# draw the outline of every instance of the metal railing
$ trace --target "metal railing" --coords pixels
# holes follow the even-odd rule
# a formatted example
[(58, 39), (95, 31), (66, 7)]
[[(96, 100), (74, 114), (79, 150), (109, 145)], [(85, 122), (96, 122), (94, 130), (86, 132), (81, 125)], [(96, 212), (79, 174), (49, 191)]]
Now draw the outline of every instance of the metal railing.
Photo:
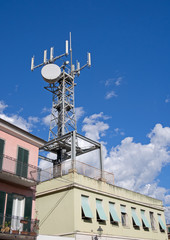
[(26, 235), (30, 235), (35, 236), (38, 234), (39, 230), (39, 220), (35, 219), (31, 219), (15, 216), (9, 216), (0, 214), (0, 233), (7, 234), (13, 234)]
[(56, 177), (60, 177), (64, 175), (66, 175), (73, 169), (79, 174), (86, 176), (93, 179), (100, 180), (101, 180), (102, 177), (102, 180), (108, 183), (113, 185), (114, 183), (114, 175), (111, 173), (104, 171), (100, 172), (102, 171), (99, 169), (79, 161), (74, 161), (74, 169), (73, 167), (73, 163), (71, 160), (67, 160), (58, 165), (55, 166), (55, 168), (51, 167), (47, 169), (43, 169), (39, 176), (40, 177), (39, 180), (41, 182), (49, 180)]
[(41, 170), (41, 169), (35, 166), (30, 164), (26, 164), (22, 162), (21, 162), (14, 158), (6, 155), (1, 155), (0, 158), (0, 172), (6, 172), (21, 177), (38, 182), (39, 178), (39, 174)]

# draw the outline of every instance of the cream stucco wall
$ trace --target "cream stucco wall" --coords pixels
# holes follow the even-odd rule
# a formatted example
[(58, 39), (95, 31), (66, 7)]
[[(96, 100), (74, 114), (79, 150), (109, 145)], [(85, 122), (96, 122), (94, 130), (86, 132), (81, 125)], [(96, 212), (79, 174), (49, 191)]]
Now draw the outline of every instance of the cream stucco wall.
[[(116, 236), (120, 237), (123, 236), (129, 239), (146, 239), (165, 240), (167, 236), (166, 233), (160, 232), (158, 224), (157, 215), (158, 213), (162, 215), (163, 222), (165, 223), (163, 208), (161, 201), (118, 187), (80, 175), (76, 173), (71, 173), (60, 178), (53, 179), (45, 182), (38, 185), (37, 192), (36, 204), (38, 212), (38, 217), (40, 220), (40, 234), (68, 235), (72, 236), (74, 233), (78, 237), (81, 233), (85, 234), (84, 236), (91, 238), (91, 236), (97, 234), (98, 227), (101, 226), (103, 230), (103, 236)], [(139, 230), (134, 229), (132, 222), (131, 211), (131, 207), (135, 207), (138, 217), (141, 222), (141, 215), (140, 210), (145, 210), (145, 214), (149, 222), (150, 222), (149, 210), (153, 212), (156, 220), (156, 232), (149, 228), (149, 231), (145, 231), (141, 226)], [(121, 220), (120, 204), (125, 205), (128, 216), (129, 226), (124, 228), (121, 223), (117, 226), (110, 224), (109, 207), (109, 202), (115, 203), (115, 207), (120, 220)], [(93, 216), (92, 221), (83, 220), (81, 210), (81, 195), (89, 196), (89, 202)], [(103, 207), (108, 220), (103, 224), (99, 223), (96, 218), (96, 198), (102, 200)]]
[(64, 191), (60, 191), (56, 193), (45, 195), (41, 197), (36, 199), (36, 207), (38, 214), (38, 218), (40, 221), (40, 231), (39, 229), (40, 234), (53, 235), (60, 233), (61, 234), (68, 232), (73, 232), (74, 230), (75, 223), (74, 222), (74, 190), (69, 188)]

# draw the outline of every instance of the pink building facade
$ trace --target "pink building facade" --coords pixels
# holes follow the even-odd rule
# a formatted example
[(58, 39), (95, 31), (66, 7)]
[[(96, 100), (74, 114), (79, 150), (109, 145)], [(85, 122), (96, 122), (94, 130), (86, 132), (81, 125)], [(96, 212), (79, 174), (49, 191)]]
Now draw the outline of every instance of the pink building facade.
[(38, 221), (34, 219), (36, 218), (35, 209), (35, 196), (36, 186), (39, 180), (39, 176), (40, 170), (37, 166), (38, 166), (38, 156), (39, 148), (43, 146), (46, 142), (43, 140), (11, 124), (1, 119), (0, 120), (0, 239), (22, 239), (26, 237), (26, 239), (33, 239), (36, 235), (38, 228)]

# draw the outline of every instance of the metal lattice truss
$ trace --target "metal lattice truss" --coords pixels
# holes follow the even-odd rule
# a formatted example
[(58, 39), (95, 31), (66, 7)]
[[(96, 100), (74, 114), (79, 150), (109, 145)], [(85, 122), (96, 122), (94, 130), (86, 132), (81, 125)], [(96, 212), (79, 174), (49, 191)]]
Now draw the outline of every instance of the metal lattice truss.
[(64, 69), (58, 80), (54, 83), (50, 84), (46, 87), (44, 88), (53, 93), (52, 111), (51, 116), (49, 135), (49, 141), (58, 137), (62, 136), (68, 132), (76, 130), (76, 121), (74, 103), (74, 76), (69, 75), (71, 74), (66, 73)]
[[(83, 136), (73, 131), (74, 132), (70, 132), (60, 137), (54, 139), (46, 143), (41, 149), (42, 150), (43, 150), (57, 154), (60, 149), (65, 149), (65, 155), (64, 160), (70, 159), (75, 160), (75, 157), (93, 151), (97, 149), (101, 149), (101, 144), (97, 142)], [(44, 160), (48, 160), (50, 159), (45, 159), (44, 157)]]
[(79, 134), (75, 131), (72, 131), (60, 137), (53, 139), (45, 144), (40, 150), (41, 150), (49, 152), (56, 154), (56, 159), (51, 159), (47, 157), (40, 155), (39, 154), (39, 158), (50, 162), (53, 163), (54, 175), (55, 177), (55, 172), (57, 168), (58, 165), (59, 167), (61, 162), (58, 162), (58, 153), (63, 152), (63, 157), (62, 161), (66, 160), (71, 159), (72, 165), (72, 169), (76, 170), (76, 156), (80, 156), (81, 155), (98, 149), (100, 155), (99, 160), (100, 158), (100, 163), (101, 179), (103, 176), (103, 163), (102, 148), (102, 144), (99, 143), (90, 139)]

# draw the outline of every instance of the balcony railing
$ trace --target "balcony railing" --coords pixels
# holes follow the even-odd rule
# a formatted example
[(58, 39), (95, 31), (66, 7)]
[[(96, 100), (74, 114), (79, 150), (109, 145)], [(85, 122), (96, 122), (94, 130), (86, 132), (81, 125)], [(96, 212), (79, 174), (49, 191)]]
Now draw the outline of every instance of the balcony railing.
[(40, 174), (40, 176), (39, 181), (41, 182), (49, 180), (55, 177), (59, 177), (65, 175), (67, 175), (72, 169), (76, 170), (77, 173), (88, 177), (94, 179), (98, 180), (102, 180), (108, 183), (113, 185), (114, 183), (114, 175), (111, 173), (104, 171), (100, 172), (102, 171), (99, 169), (79, 161), (74, 161), (74, 168), (73, 166), (73, 162), (70, 160), (68, 160), (63, 162), (59, 165), (56, 165), (55, 168), (51, 167), (52, 168), (44, 169)]
[(9, 234), (22, 235), (26, 235), (37, 236), (39, 229), (39, 220), (35, 219), (29, 219), (16, 216), (5, 216), (1, 214), (0, 215), (0, 234)]
[(8, 180), (10, 180), (9, 174), (13, 176), (20, 177), (20, 179), (30, 180), (36, 184), (39, 180), (39, 178), (40, 168), (37, 167), (30, 164), (25, 164), (12, 157), (5, 155), (1, 155), (0, 158), (0, 173), (3, 173), (1, 174), (0, 175), (0, 180), (1, 178), (5, 180), (8, 174)]

